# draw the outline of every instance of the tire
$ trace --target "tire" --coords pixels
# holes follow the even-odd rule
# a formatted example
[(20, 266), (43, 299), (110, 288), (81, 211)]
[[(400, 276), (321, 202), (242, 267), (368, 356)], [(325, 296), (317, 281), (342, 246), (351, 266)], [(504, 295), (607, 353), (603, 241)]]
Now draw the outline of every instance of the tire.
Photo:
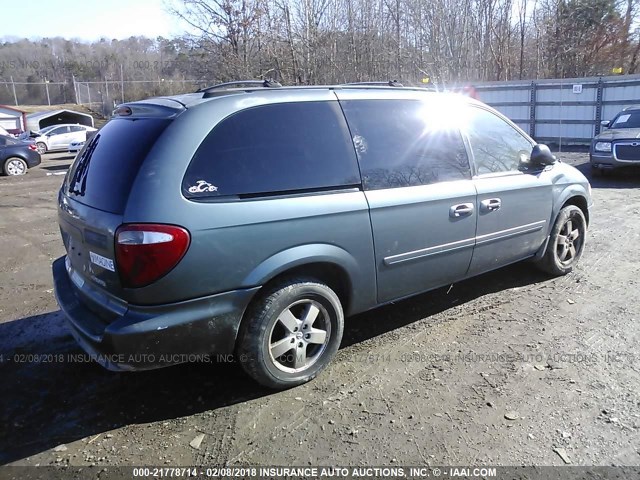
[(560, 276), (565, 275), (571, 272), (581, 256), (585, 245), (587, 226), (585, 217), (582, 211), (576, 206), (570, 205), (563, 208), (559, 213), (550, 235), (549, 241), (544, 256), (536, 265), (542, 270), (553, 275)]
[(281, 282), (261, 295), (248, 310), (241, 327), (236, 350), (237, 355), (245, 372), (260, 384), (273, 389), (285, 389), (308, 382), (317, 376), (330, 362), (338, 350), (342, 337), (344, 325), (343, 309), (339, 298), (331, 288), (313, 279), (305, 278), (295, 278)]
[(16, 157), (10, 157), (4, 162), (2, 170), (4, 175), (11, 176), (23, 175), (26, 174), (28, 167), (27, 163), (23, 159)]
[(40, 155), (42, 155), (46, 153), (47, 151), (47, 147), (45, 143), (41, 142), (37, 142), (36, 145), (37, 150)]

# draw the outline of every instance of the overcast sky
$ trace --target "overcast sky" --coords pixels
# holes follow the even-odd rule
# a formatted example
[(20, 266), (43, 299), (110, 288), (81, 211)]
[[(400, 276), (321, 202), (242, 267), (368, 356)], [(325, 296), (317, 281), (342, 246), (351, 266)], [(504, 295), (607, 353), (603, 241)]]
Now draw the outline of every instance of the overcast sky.
[(102, 37), (122, 39), (132, 36), (145, 36), (154, 38), (158, 36), (170, 37), (184, 33), (185, 25), (167, 12), (167, 0), (32, 0), (21, 1), (1, 1), (0, 10), (0, 37), (38, 38), (47, 37), (62, 37), (70, 39), (96, 40)]

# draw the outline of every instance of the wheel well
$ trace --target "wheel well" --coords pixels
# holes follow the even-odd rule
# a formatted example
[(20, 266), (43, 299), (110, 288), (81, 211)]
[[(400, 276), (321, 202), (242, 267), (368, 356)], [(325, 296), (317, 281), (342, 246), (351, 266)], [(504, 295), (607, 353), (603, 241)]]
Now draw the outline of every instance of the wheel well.
[(580, 196), (575, 196), (570, 198), (564, 203), (562, 208), (567, 207), (565, 206), (572, 205), (578, 207), (583, 212), (588, 226), (589, 224), (589, 213), (587, 201), (584, 197)]
[(351, 298), (351, 284), (348, 273), (342, 268), (334, 264), (325, 262), (318, 262), (301, 265), (282, 272), (271, 279), (265, 284), (261, 290), (268, 290), (268, 287), (283, 280), (283, 279), (293, 277), (311, 277), (328, 286), (337, 294), (342, 304), (344, 312), (348, 311), (349, 305)]

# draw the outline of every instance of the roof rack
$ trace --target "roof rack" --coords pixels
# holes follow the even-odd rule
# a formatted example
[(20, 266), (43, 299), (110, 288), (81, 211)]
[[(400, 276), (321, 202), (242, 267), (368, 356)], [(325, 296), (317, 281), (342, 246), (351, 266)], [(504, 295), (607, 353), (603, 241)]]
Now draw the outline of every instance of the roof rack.
[(263, 80), (244, 80), (227, 82), (218, 84), (211, 86), (198, 89), (195, 93), (206, 93), (212, 90), (221, 89), (245, 85), (250, 86), (261, 86), (267, 88), (275, 88), (283, 86), (280, 83), (270, 79)]
[(341, 85), (365, 86), (381, 86), (400, 87), (404, 86), (396, 80), (390, 80), (388, 81), (375, 81), (359, 82), (355, 82), (345, 83)]

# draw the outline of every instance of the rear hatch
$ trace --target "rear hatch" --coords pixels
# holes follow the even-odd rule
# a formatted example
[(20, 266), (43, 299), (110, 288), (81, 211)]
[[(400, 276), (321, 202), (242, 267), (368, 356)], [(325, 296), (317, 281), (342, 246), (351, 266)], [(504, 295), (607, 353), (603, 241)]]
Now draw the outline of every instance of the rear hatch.
[(122, 224), (124, 212), (132, 186), (142, 164), (154, 143), (172, 120), (165, 118), (131, 118), (114, 118), (85, 143), (68, 172), (59, 195), (59, 224), (64, 244), (68, 255), (67, 270), (71, 279), (80, 290), (91, 297), (101, 296), (99, 303), (106, 306), (115, 301), (114, 297), (122, 297), (123, 290), (116, 263), (114, 239), (117, 228)]

